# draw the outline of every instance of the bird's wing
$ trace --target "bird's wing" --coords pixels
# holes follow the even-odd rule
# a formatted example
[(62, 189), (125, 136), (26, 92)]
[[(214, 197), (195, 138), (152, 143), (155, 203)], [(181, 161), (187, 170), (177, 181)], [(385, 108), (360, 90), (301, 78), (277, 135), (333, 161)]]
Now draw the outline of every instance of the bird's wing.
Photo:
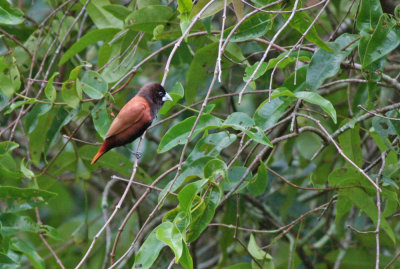
[[(105, 139), (118, 134), (122, 132), (139, 121), (150, 116), (150, 108), (147, 102), (144, 98), (138, 97), (134, 97), (124, 106), (113, 121), (111, 125), (106, 134)], [(149, 122), (153, 119), (148, 119)]]

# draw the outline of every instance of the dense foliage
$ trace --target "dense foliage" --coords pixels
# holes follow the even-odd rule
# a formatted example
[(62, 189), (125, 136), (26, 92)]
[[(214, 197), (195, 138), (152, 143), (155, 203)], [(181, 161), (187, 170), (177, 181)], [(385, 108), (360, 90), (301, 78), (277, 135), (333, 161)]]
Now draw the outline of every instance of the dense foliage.
[[(395, 8), (395, 1), (361, 0), (302, 1), (298, 0), (180, 0), (176, 1), (152, 0), (123, 1), (115, 0), (56, 0), (14, 1), (0, 0), (0, 268), (240, 268), (400, 268), (399, 174), (400, 94), (400, 8)], [(142, 138), (127, 146), (111, 150), (94, 165), (90, 163), (118, 110), (145, 84), (151, 81), (161, 82), (174, 99), (163, 106), (157, 119)], [(141, 151), (143, 155), (138, 161), (131, 151)]]

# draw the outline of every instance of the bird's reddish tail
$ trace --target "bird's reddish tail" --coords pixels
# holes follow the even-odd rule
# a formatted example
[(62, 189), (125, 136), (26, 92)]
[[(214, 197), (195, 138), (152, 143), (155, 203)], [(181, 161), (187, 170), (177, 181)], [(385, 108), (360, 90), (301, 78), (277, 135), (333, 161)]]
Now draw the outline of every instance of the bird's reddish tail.
[(110, 149), (107, 147), (107, 143), (103, 143), (97, 153), (94, 157), (91, 162), (91, 164), (93, 164), (105, 153)]

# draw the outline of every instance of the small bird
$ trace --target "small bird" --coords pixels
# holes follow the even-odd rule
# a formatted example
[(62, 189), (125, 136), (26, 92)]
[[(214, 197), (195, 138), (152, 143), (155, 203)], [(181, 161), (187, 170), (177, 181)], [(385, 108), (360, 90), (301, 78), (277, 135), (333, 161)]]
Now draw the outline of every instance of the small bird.
[(165, 101), (169, 100), (172, 101), (171, 97), (165, 90), (161, 84), (157, 83), (151, 83), (142, 87), (138, 93), (126, 104), (122, 108), (110, 126), (105, 136), (105, 140), (91, 162), (93, 164), (104, 154), (112, 148), (124, 145), (133, 141), (142, 135), (145, 131), (152, 123), (153, 120)]

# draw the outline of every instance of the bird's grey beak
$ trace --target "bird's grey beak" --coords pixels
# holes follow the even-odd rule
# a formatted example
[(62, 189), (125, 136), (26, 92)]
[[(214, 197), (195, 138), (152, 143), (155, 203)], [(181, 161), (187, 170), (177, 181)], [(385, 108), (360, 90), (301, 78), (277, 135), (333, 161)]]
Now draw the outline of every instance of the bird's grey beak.
[(166, 92), (164, 98), (163, 96), (162, 101), (165, 101), (163, 102), (168, 101), (173, 101), (172, 97)]

